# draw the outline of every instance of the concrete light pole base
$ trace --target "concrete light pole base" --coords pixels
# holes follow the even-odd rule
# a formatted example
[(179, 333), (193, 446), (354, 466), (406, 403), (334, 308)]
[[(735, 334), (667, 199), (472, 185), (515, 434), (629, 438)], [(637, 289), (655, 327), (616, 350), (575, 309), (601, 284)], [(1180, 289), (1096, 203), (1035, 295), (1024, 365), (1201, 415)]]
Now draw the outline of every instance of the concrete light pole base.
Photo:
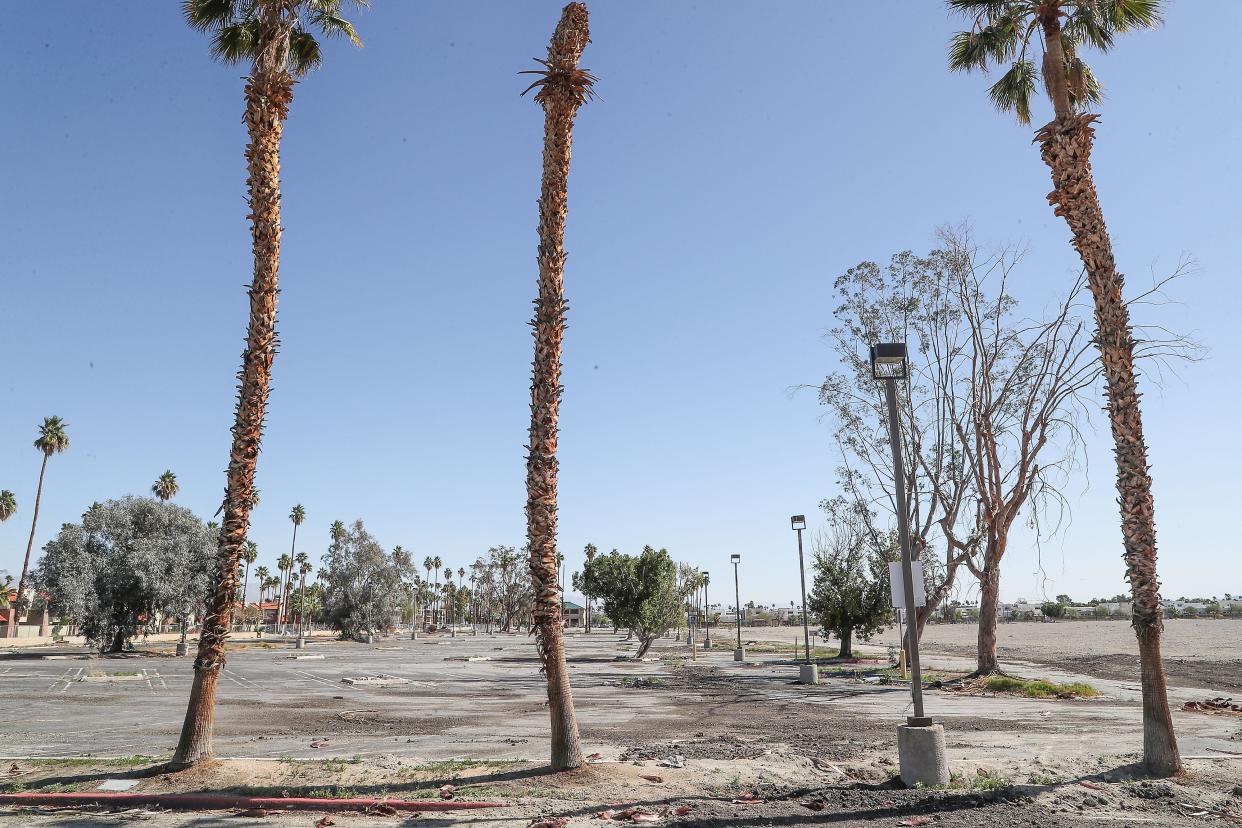
[(733, 652), (733, 660), (736, 662), (745, 662), (745, 648), (735, 648)]
[(801, 664), (799, 671), (799, 684), (819, 684), (817, 664)]
[(295, 648), (300, 650), (305, 648), (305, 638), (299, 634), (295, 642)]
[(709, 641), (705, 641), (702, 646), (703, 650), (711, 649), (713, 644)]
[(949, 784), (950, 778), (947, 761), (943, 726), (938, 723), (924, 726), (903, 725), (898, 727), (898, 747), (901, 779), (907, 787), (913, 787), (920, 783), (928, 786)]
[(187, 653), (187, 644), (184, 642), (177, 642), (175, 652), (176, 656), (185, 656)]

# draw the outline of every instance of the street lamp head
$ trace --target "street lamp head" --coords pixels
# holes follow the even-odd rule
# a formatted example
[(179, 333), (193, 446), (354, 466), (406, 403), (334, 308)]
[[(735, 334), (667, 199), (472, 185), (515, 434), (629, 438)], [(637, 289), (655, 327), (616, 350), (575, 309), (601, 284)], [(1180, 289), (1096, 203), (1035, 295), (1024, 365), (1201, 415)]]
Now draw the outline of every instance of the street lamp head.
[(796, 531), (805, 529), (806, 527), (805, 515), (795, 515), (791, 517), (791, 528)]
[(735, 565), (739, 563), (741, 559), (740, 554), (733, 553), (735, 554), (731, 554), (730, 561)]
[(907, 346), (903, 341), (894, 343), (878, 343), (870, 346), (870, 356), (873, 378), (878, 379), (905, 379), (907, 375)]

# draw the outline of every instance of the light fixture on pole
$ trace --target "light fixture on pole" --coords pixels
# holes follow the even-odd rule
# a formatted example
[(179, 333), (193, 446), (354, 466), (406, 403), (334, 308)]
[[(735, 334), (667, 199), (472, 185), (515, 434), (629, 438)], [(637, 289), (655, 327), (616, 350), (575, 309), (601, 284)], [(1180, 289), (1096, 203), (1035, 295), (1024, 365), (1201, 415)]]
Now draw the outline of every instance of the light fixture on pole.
[(795, 515), (790, 518), (791, 527), (797, 534), (798, 553), (801, 584), (802, 614), (804, 633), (804, 662), (800, 670), (800, 683), (817, 684), (818, 679), (817, 667), (811, 662), (809, 644), (809, 625), (806, 596), (804, 559), (802, 539), (802, 533), (806, 527), (805, 515)]
[(912, 676), (911, 685), (914, 716), (907, 717), (907, 726), (899, 727), (898, 742), (902, 779), (907, 785), (924, 784), (948, 784), (948, 775), (943, 728), (924, 715), (917, 627), (917, 611), (912, 561), (904, 464), (902, 456), (901, 431), (897, 401), (896, 380), (907, 380), (907, 345), (903, 342), (871, 344), (870, 357), (873, 378), (884, 382), (890, 443), (893, 460), (893, 483), (901, 554), (902, 594), (906, 617), (905, 634)]
[(745, 653), (742, 643), (742, 636), (741, 632), (742, 624), (742, 608), (740, 602), (740, 592), (738, 572), (738, 568), (741, 558), (740, 554), (735, 553), (731, 555), (730, 559), (735, 571), (735, 616), (737, 631), (737, 647), (734, 653), (734, 661), (739, 662), (744, 661)]

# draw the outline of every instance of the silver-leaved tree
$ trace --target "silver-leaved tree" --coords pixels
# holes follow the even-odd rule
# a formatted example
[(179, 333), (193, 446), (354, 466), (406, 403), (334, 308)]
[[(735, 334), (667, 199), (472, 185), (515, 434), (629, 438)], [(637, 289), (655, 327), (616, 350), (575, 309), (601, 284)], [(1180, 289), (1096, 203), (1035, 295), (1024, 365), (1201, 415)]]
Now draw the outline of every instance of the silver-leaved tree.
[(214, 533), (189, 509), (152, 499), (133, 496), (94, 505), (83, 514), (81, 523), (65, 524), (56, 538), (47, 544), (34, 576), (37, 590), (50, 596), (51, 610), (72, 617), (93, 646), (112, 652), (122, 650), (128, 640), (163, 616), (181, 619), (196, 612), (208, 597), (216, 543)]

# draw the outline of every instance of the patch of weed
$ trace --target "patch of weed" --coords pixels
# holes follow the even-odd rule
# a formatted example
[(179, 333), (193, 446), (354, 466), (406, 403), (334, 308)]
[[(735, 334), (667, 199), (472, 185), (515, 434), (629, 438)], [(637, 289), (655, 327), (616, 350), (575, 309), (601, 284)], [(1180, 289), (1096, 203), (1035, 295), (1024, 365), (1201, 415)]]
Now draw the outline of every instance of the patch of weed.
[(1093, 697), (1099, 695), (1099, 691), (1091, 685), (1080, 682), (1060, 684), (1043, 679), (1030, 680), (998, 675), (987, 677), (983, 682), (983, 688), (995, 692), (1012, 693), (1032, 698), (1052, 698)]

